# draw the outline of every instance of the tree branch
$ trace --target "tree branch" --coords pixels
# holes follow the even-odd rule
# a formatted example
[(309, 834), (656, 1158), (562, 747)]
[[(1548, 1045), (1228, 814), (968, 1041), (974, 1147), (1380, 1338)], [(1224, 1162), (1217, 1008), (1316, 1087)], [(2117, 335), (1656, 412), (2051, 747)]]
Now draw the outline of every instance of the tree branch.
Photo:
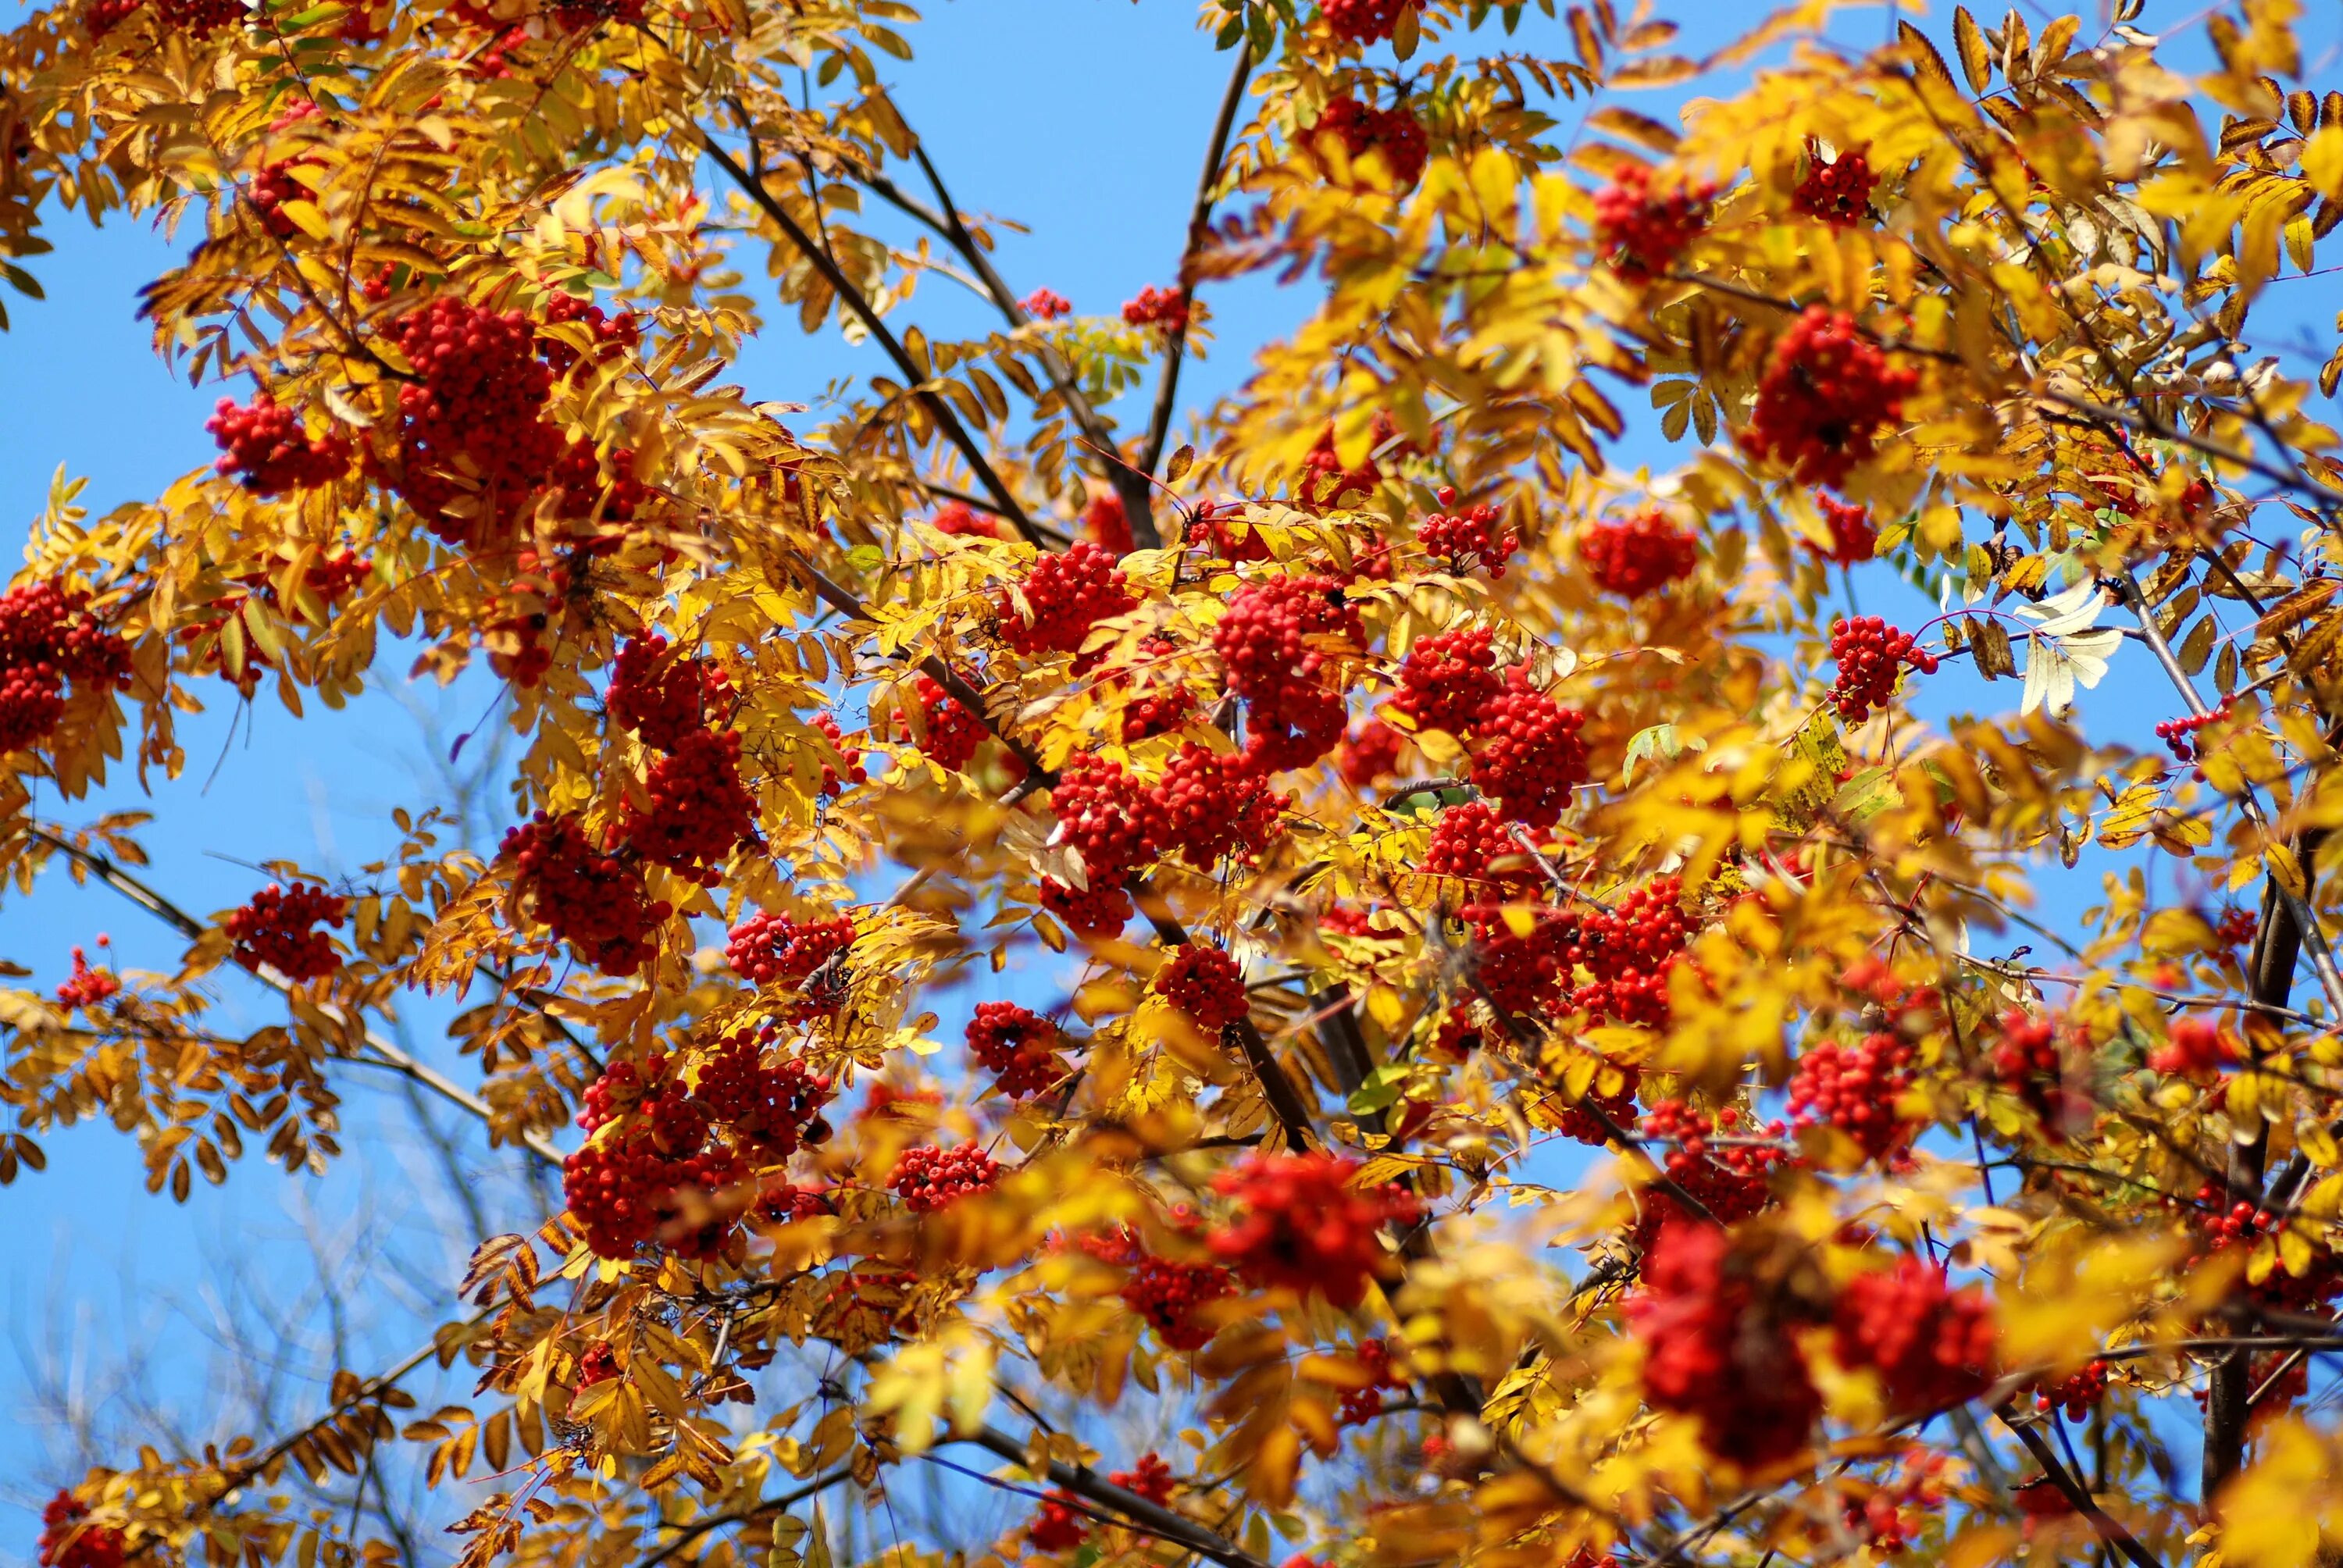
[(1227, 147), (1253, 62), (1250, 44), (1242, 42), (1236, 46), (1234, 63), (1220, 108), (1200, 179), (1184, 243), (1178, 283), (1182, 309), (1179, 329), (1169, 337), (1147, 437), (1139, 466), (1141, 474), (1152, 477), (1159, 467), (1172, 419), (1187, 332), (1187, 307), (1194, 298), (1189, 271), (1195, 249), (1208, 225)]
[(999, 514), (1008, 518), (1028, 542), (1041, 548), (1044, 542), (1031, 518), (946, 402), (924, 385), (931, 376), (912, 358), (858, 287), (777, 199), (707, 131), (696, 126), (691, 128), (703, 149), (749, 198), (777, 225), (821, 275), (844, 305), (882, 347), (910, 383), (911, 395), (920, 402), (947, 440), (960, 451), (992, 499)]
[[(204, 922), (103, 854), (75, 845), (37, 825), (27, 829), (29, 837), (84, 866), (97, 879), (192, 941), (208, 930)], [(497, 1121), (492, 1109), (481, 1098), (361, 1023), (363, 1042), (385, 1065), (481, 1121), (494, 1132)], [(565, 1155), (539, 1132), (520, 1133), (519, 1142), (541, 1160), (558, 1169), (565, 1162)], [(290, 1000), (297, 988), (286, 977), (269, 966), (252, 972), (260, 982)], [(353, 1021), (337, 1006), (321, 1010), (347, 1022)]]

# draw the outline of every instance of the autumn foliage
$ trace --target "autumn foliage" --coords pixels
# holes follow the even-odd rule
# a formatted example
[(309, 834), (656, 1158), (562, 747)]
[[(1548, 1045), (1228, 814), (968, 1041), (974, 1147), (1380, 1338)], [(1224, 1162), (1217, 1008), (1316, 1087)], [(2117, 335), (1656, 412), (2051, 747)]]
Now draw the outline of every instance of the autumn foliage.
[[(2343, 1549), (2343, 1450), (2327, 1372), (2343, 1344), (2343, 968), (2338, 968), (2343, 512), (2332, 296), (2343, 119), (2284, 0), (2216, 4), (2159, 38), (2129, 0), (2111, 18), (1787, 11), (1706, 58), (1641, 12), (1467, 0), (1209, 0), (1200, 39), (1232, 72), (1192, 222), (1131, 298), (1077, 300), (1015, 278), (883, 83), (918, 33), (892, 0), (666, 0), (528, 6), (61, 0), (6, 35), (0, 248), (20, 289), (76, 209), (168, 217), (196, 243), (142, 298), (162, 353), (218, 390), (216, 463), (100, 518), (61, 484), (0, 604), (0, 808), (11, 898), (95, 877), (186, 939), (176, 969), (124, 969), (95, 932), (33, 959), (64, 979), (7, 992), (0, 1180), (37, 1203), (46, 1141), (95, 1119), (138, 1141), (156, 1193), (376, 1157), (340, 1135), (355, 1066), (396, 1073), (549, 1172), (541, 1225), (482, 1238), (432, 1347), (471, 1395), (427, 1414), (384, 1368), (350, 1368), (311, 1424), (179, 1452), (160, 1434), (87, 1475), (43, 1477), (45, 1568), (384, 1561), (317, 1489), (329, 1473), (419, 1464), (465, 1565), (829, 1562), (820, 1530), (931, 1464), (1010, 1523), (896, 1540), (892, 1560), (1387, 1566), (2065, 1559), (2289, 1568)], [(494, 835), (451, 845), (417, 800), (394, 854), (344, 879), (273, 860), (236, 909), (191, 912), (142, 876), (144, 817), (103, 807), (189, 769), (185, 715), (248, 701), (298, 718), (407, 671), (491, 691), (517, 760)], [(1226, 397), (1182, 404), (1222, 281), (1275, 276), (1291, 317)], [(733, 374), (748, 339), (846, 329), (870, 373), (812, 415)], [(963, 338), (928, 330), (915, 282), (970, 288), (998, 320)], [(396, 1043), (415, 1019), (447, 1021), (427, 1060)]]

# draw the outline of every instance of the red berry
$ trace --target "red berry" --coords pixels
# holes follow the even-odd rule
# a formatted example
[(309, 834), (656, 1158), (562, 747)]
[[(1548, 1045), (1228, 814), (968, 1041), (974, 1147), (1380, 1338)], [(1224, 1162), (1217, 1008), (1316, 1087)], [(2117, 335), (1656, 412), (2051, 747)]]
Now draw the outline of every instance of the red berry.
[(1120, 497), (1111, 490), (1093, 495), (1085, 507), (1081, 518), (1084, 538), (1119, 558), (1131, 553), (1134, 542), (1131, 526)]
[[(919, 745), (922, 753), (948, 771), (962, 770), (990, 733), (982, 719), (950, 695), (941, 684), (923, 673), (917, 678), (913, 687), (920, 705), (922, 736)], [(908, 738), (910, 727), (907, 719), (900, 713), (896, 717), (897, 735)]]
[(1902, 671), (1906, 666), (1923, 674), (1934, 673), (1939, 666), (1936, 657), (1916, 647), (1911, 636), (1892, 627), (1878, 616), (1839, 619), (1832, 628), (1831, 655), (1840, 668), (1831, 693), (1832, 705), (1845, 722), (1857, 725), (1867, 719), (1873, 708), (1890, 704)]
[(1064, 1066), (1055, 1053), (1059, 1031), (1049, 1020), (1009, 1001), (979, 1002), (965, 1034), (970, 1060), (994, 1075), (1000, 1090), (1010, 1098), (1023, 1098), (1052, 1086), (1064, 1075)]
[(1043, 878), (1039, 886), (1040, 903), (1078, 934), (1094, 938), (1112, 937), (1120, 932), (1134, 910), (1129, 894), (1119, 885), (1093, 880), (1086, 890), (1078, 890), (1051, 878)]
[(1035, 290), (1020, 302), (1020, 308), (1028, 316), (1037, 320), (1049, 321), (1058, 319), (1071, 313), (1072, 307), (1070, 302), (1046, 286)]
[(1381, 110), (1346, 96), (1329, 102), (1316, 124), (1316, 135), (1332, 134), (1340, 140), (1348, 157), (1355, 163), (1373, 152), (1380, 155), (1392, 178), (1392, 188), (1402, 193), (1415, 186), (1428, 156), (1423, 127), (1404, 106)]
[(1477, 628), (1423, 637), (1410, 648), (1399, 668), (1399, 689), (1390, 706), (1413, 719), (1417, 729), (1440, 729), (1463, 738), (1470, 737), (1485, 711), (1505, 689), (1496, 673), (1493, 634)]
[(657, 751), (672, 752), (689, 736), (723, 721), (728, 716), (734, 697), (727, 675), (709, 661), (679, 654), (669, 657), (668, 640), (661, 635), (627, 641), (614, 660), (604, 707), (614, 724), (638, 734), (646, 747)]
[(1874, 1368), (1879, 1374), (1891, 1407), (1902, 1412), (1932, 1412), (1962, 1403), (1984, 1392), (1994, 1382), (1995, 1336), (1989, 1306), (1980, 1287), (1952, 1288), (1942, 1267), (1906, 1256), (1887, 1271), (1859, 1274), (1843, 1288), (1835, 1307), (1834, 1352), (1843, 1366)]
[(1170, 1466), (1155, 1452), (1150, 1452), (1141, 1455), (1132, 1470), (1113, 1472), (1108, 1476), (1111, 1483), (1159, 1505), (1168, 1504), (1176, 1484), (1176, 1479)]
[(1125, 614), (1138, 606), (1113, 553), (1083, 539), (1062, 552), (1039, 557), (1019, 590), (1023, 602), (1005, 594), (1000, 604), (1001, 640), (1013, 650), (1029, 656), (1079, 652), (1093, 626), (1100, 620)]
[[(1504, 578), (1507, 559), (1520, 545), (1514, 532), (1499, 528), (1500, 509), (1483, 503), (1453, 515), (1429, 514), (1416, 528), (1415, 541), (1430, 555), (1443, 561), (1452, 574), (1466, 574), (1479, 569), (1496, 580)], [(1440, 493), (1443, 506), (1453, 504), (1453, 490), (1444, 489)]]
[(1363, 791), (1397, 773), (1406, 738), (1383, 720), (1370, 719), (1353, 728), (1337, 749), (1336, 766), (1346, 782)]
[(930, 521), (930, 526), (949, 536), (1001, 539), (1008, 537), (1007, 530), (999, 519), (975, 511), (964, 503), (951, 500), (940, 508)]
[(1413, 0), (1322, 0), (1320, 14), (1332, 34), (1343, 41), (1363, 45), (1390, 39), (1403, 13), (1413, 8)]
[(1843, 152), (1833, 161), (1823, 161), (1818, 146), (1809, 141), (1809, 170), (1793, 194), (1793, 206), (1799, 214), (1822, 219), (1835, 226), (1853, 226), (1868, 221), (1871, 216), (1869, 202), (1878, 180), (1860, 150)]
[(1146, 798), (1150, 837), (1199, 869), (1212, 869), (1222, 857), (1233, 854), (1249, 859), (1264, 852), (1282, 830), (1281, 818), (1292, 798), (1272, 789), (1242, 756), (1218, 752), (1194, 742), (1184, 742)]
[(960, 1199), (990, 1191), (1001, 1167), (972, 1142), (946, 1150), (930, 1145), (916, 1146), (901, 1153), (888, 1184), (914, 1211), (930, 1212), (943, 1209)]
[(1607, 186), (1594, 196), (1594, 237), (1598, 250), (1623, 276), (1642, 280), (1665, 272), (1707, 225), (1709, 205), (1716, 192), (1713, 183), (1704, 181), (1683, 186), (1666, 194), (1655, 194), (1650, 169), (1632, 165), (1622, 167)]
[(651, 765), (645, 780), (649, 804), (628, 803), (623, 830), (628, 843), (645, 859), (713, 886), (720, 877), (719, 867), (737, 846), (755, 836), (756, 805), (738, 775), (741, 739), (739, 730), (715, 731), (692, 730)]
[(1815, 498), (1831, 534), (1831, 544), (1826, 550), (1808, 540), (1805, 546), (1835, 565), (1852, 566), (1875, 558), (1878, 538), (1866, 507), (1842, 503), (1826, 494), (1818, 492)]
[(1535, 828), (1551, 827), (1571, 802), (1574, 790), (1589, 778), (1588, 752), (1581, 735), (1584, 715), (1528, 687), (1522, 667), (1513, 667), (1504, 690), (1483, 708), (1473, 728), (1471, 780), (1506, 816)]
[(1893, 1033), (1872, 1033), (1852, 1047), (1826, 1041), (1810, 1048), (1799, 1057), (1786, 1091), (1795, 1126), (1833, 1125), (1847, 1134), (1872, 1160), (1884, 1160), (1907, 1144), (1917, 1128), (1900, 1114), (1896, 1104), (1912, 1081), (1910, 1044)]
[(1878, 347), (1860, 335), (1852, 317), (1819, 305), (1811, 307), (1776, 339), (1760, 385), (1751, 424), (1738, 437), (1752, 456), (1785, 466), (1797, 484), (1838, 487), (1856, 467), (1873, 457), (1879, 431), (1901, 420), (1903, 399), (1918, 388), (1919, 377), (1914, 370), (1891, 365)]
[[(119, 978), (110, 970), (94, 969), (89, 965), (84, 948), (75, 947), (71, 951), (72, 969), (67, 980), (58, 987), (55, 994), (60, 1006), (69, 1010), (94, 1008), (121, 990)], [(97, 940), (101, 946), (106, 945), (106, 940), (102, 934)]]
[(38, 1540), (37, 1560), (42, 1568), (122, 1568), (126, 1559), (126, 1542), (120, 1530), (90, 1522), (90, 1510), (69, 1492), (61, 1490), (43, 1508), (44, 1529)]
[(1624, 519), (1594, 523), (1579, 537), (1578, 549), (1590, 578), (1598, 588), (1632, 602), (1689, 577), (1698, 564), (1695, 537), (1654, 508)]
[(1126, 324), (1136, 327), (1154, 327), (1166, 339), (1181, 336), (1187, 329), (1193, 302), (1184, 290), (1143, 286), (1139, 296), (1122, 305), (1121, 315)]
[(297, 984), (318, 979), (337, 970), (343, 960), (324, 931), (313, 929), (320, 923), (337, 930), (346, 919), (347, 900), (297, 881), (289, 891), (273, 883), (227, 917), (222, 928), (234, 942), (234, 960), (254, 973), (268, 966)]
[(1150, 987), (1209, 1035), (1217, 1035), (1227, 1026), (1249, 1016), (1250, 1000), (1241, 967), (1228, 953), (1217, 948), (1192, 943), (1183, 945), (1157, 970)]
[(1423, 1212), (1420, 1200), (1399, 1187), (1355, 1187), (1361, 1163), (1332, 1153), (1256, 1154), (1214, 1180), (1215, 1190), (1232, 1201), (1231, 1219), (1208, 1237), (1212, 1253), (1254, 1288), (1287, 1288), (1304, 1294), (1315, 1290), (1334, 1306), (1348, 1310), (1361, 1302), (1371, 1281), (1384, 1271), (1386, 1255), (1379, 1235), (1385, 1222), (1412, 1222)]
[(672, 913), (666, 902), (649, 902), (639, 866), (592, 846), (576, 817), (553, 818), (540, 811), (530, 822), (508, 830), (501, 852), (513, 865), (513, 890), (516, 900), (558, 940), (569, 941), (584, 960), (606, 974), (632, 974), (652, 955), (651, 931)]
[(219, 473), (235, 476), (246, 488), (265, 497), (331, 484), (343, 477), (351, 466), (349, 444), (336, 431), (318, 437), (307, 435), (297, 413), (278, 406), (264, 392), (247, 407), (239, 407), (230, 399), (221, 398), (206, 427), (226, 455), (216, 464)]

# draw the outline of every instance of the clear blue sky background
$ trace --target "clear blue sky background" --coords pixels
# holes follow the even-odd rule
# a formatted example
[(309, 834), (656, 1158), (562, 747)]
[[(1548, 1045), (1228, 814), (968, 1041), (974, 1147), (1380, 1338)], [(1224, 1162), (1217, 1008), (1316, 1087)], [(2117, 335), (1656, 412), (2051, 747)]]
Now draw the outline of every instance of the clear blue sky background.
[[(912, 35), (920, 56), (891, 78), (964, 206), (1024, 222), (1031, 235), (1001, 234), (1002, 271), (1019, 291), (1051, 286), (1085, 311), (1102, 311), (1172, 274), (1205, 135), (1227, 71), (1180, 0), (957, 0), (935, 5)], [(49, 1354), (98, 1367), (127, 1343), (171, 1356), (210, 1353), (200, 1323), (206, 1272), (231, 1260), (306, 1279), (301, 1226), (350, 1235), (345, 1216), (370, 1209), (398, 1216), (398, 1176), (365, 1177), (355, 1161), (318, 1183), (285, 1181), (254, 1161), (179, 1209), (144, 1195), (135, 1149), (107, 1128), (84, 1128), (46, 1140), (51, 1169), (0, 1191), (13, 1246), (0, 1311), (0, 1563), (28, 1550), (37, 1503), (61, 1479), (46, 1467), (56, 1435), (24, 1424), (28, 1362)], [(0, 337), (0, 517), (34, 518), (57, 465), (91, 478), (85, 499), (96, 510), (146, 494), (216, 455), (201, 425), (220, 387), (192, 388), (167, 375), (133, 314), (136, 288), (172, 261), (174, 246), (136, 223), (116, 222), (99, 233), (67, 216), (48, 231), (58, 250), (35, 265), (48, 301), (8, 300), (15, 330)], [(118, 787), (102, 805), (154, 810), (152, 879), (201, 912), (241, 902), (259, 879), (241, 862), (288, 857), (328, 871), (354, 867), (389, 843), (388, 810), (434, 777), (433, 747), (405, 705), (386, 695), (297, 724), (264, 699), (233, 731), (228, 703), (186, 726), (191, 768), (145, 800)], [(0, 900), (0, 952), (54, 985), (71, 946), (106, 930), (126, 967), (169, 967), (177, 940), (103, 890), (74, 890), (58, 876), (34, 900)], [(1217, 349), (1183, 381), (1190, 408), (1235, 384), (1253, 347), (1291, 325), (1307, 303), (1259, 282), (1212, 292)], [(744, 357), (740, 377), (758, 397), (811, 402), (831, 377), (869, 368), (876, 350), (802, 339), (786, 322)], [(376, 1302), (348, 1328), (360, 1365), (406, 1349), (445, 1302)], [(2140, 736), (2172, 707), (2168, 697), (2127, 674), (2088, 702), (2094, 722)], [(488, 692), (468, 681), (450, 694), (409, 694), (453, 735), (476, 722)], [(437, 1236), (434, 1216), (412, 1215), (399, 1234), (418, 1251), (460, 1258), (473, 1235)], [(1714, 9), (1679, 0), (1660, 8), (1685, 22), (1694, 50), (1717, 41)], [(1559, 29), (1532, 17), (1513, 47), (1567, 55)], [(1620, 454), (1626, 462), (1666, 460), (1653, 433), (1638, 432)], [(1848, 38), (1875, 40), (1885, 18), (1875, 10), (1846, 18)], [(2287, 306), (2323, 327), (2313, 284), (2295, 287)], [(1865, 608), (1885, 610), (1906, 589), (1865, 579)], [(950, 286), (930, 280), (916, 314), (950, 323), (938, 307)], [(2176, 21), (2195, 8), (2157, 4), (2141, 25)], [(1979, 702), (1966, 680), (1930, 702)], [(2014, 707), (2016, 688), (2001, 686), (1986, 702)], [(85, 801), (60, 813), (80, 820), (100, 808)], [(510, 1167), (482, 1153), (484, 1171)]]

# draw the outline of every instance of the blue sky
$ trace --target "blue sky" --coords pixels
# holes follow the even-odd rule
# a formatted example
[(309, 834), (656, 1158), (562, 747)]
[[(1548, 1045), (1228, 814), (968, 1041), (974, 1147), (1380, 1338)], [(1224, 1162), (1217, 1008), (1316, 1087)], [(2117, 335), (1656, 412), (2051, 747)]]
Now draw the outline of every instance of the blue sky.
[[(1203, 142), (1229, 65), (1192, 26), (1193, 8), (1176, 0), (961, 0), (935, 5), (912, 37), (920, 57), (894, 75), (900, 99), (967, 207), (1020, 220), (1031, 233), (999, 230), (1001, 270), (1020, 294), (1046, 284), (1086, 311), (1104, 311), (1173, 272)], [(143, 1194), (136, 1150), (108, 1129), (85, 1128), (46, 1140), (51, 1169), (0, 1194), (23, 1260), (0, 1292), (0, 1313), (13, 1342), (0, 1357), (0, 1560), (32, 1535), (26, 1513), (58, 1479), (42, 1468), (50, 1436), (19, 1422), (26, 1385), (15, 1352), (73, 1348), (79, 1333), (93, 1365), (126, 1342), (171, 1354), (205, 1348), (196, 1320), (164, 1303), (200, 1304), (206, 1271), (236, 1260), (295, 1281), (307, 1269), (304, 1229), (430, 1252), (448, 1245), (433, 1214), (402, 1214), (399, 1177), (367, 1179), (353, 1161), (319, 1183), (287, 1182), (251, 1161), (223, 1191), (202, 1189), (179, 1210)], [(286, 856), (324, 869), (353, 867), (389, 843), (388, 810), (436, 775), (434, 743), (408, 704), (436, 717), (439, 745), (476, 723), (490, 692), (469, 680), (450, 692), (386, 696), (297, 724), (264, 700), (242, 724), (227, 704), (186, 726), (191, 768), (146, 799), (117, 787), (102, 805), (154, 810), (152, 879), (202, 913), (242, 901), (259, 879), (248, 862)], [(0, 515), (35, 518), (57, 465), (91, 480), (85, 499), (96, 509), (150, 493), (216, 454), (201, 424), (222, 390), (173, 380), (133, 316), (136, 290), (186, 246), (119, 218), (100, 232), (64, 216), (48, 231), (58, 250), (35, 264), (47, 302), (8, 299), (15, 329), (0, 337)], [(177, 942), (106, 891), (72, 889), (55, 877), (35, 900), (0, 900), (0, 951), (54, 984), (73, 945), (106, 930), (126, 966), (167, 967)], [(1236, 383), (1252, 347), (1292, 322), (1305, 304), (1258, 281), (1211, 293), (1218, 346), (1182, 382), (1191, 409)], [(811, 402), (830, 377), (871, 367), (877, 350), (802, 339), (785, 323), (744, 357), (739, 377), (759, 398)], [(404, 1351), (434, 1304), (382, 1301), (350, 1329), (360, 1364)], [(2172, 709), (2169, 696), (2125, 673), (2091, 703), (2094, 719), (2137, 735)], [(1557, 29), (1533, 17), (1516, 47), (1567, 53)], [(1716, 25), (1711, 7), (1674, 4), (1697, 49)], [(947, 283), (924, 286), (918, 314), (950, 324)], [(1898, 586), (1865, 581), (1865, 608), (1889, 609)], [(1657, 460), (1656, 441), (1635, 435), (1622, 459)], [(1882, 12), (1851, 17), (1849, 36), (1875, 37)], [(483, 1180), (491, 1202), (518, 1201), (508, 1184)], [(352, 1231), (357, 1214), (372, 1214), (381, 1231)], [(2318, 325), (2309, 288), (2295, 307)], [(99, 808), (85, 801), (62, 813), (81, 819)], [(480, 1155), (484, 1173), (508, 1165)], [(1991, 695), (2014, 705), (2015, 686)]]

